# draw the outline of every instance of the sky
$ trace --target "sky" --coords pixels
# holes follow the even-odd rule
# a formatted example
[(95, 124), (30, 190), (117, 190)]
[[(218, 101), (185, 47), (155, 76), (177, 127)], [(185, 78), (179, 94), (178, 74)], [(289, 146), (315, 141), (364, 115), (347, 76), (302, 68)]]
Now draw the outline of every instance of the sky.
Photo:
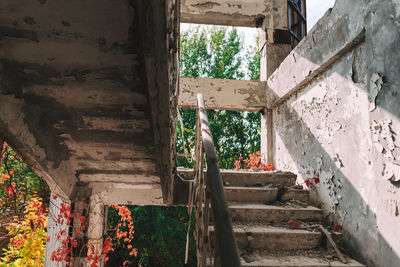
[[(306, 9), (307, 17), (307, 31), (310, 31), (311, 29), (317, 22), (325, 13), (329, 8), (333, 7), (335, 0), (307, 0), (306, 4), (307, 10)], [(250, 45), (255, 45), (256, 41), (257, 29), (253, 28), (237, 27), (239, 32), (243, 37), (245, 41), (245, 47), (248, 47)], [(191, 24), (181, 23), (181, 31), (187, 30)]]
[(335, 0), (307, 0), (306, 5), (307, 11), (306, 9), (308, 31), (310, 30), (325, 13), (329, 8), (333, 7)]

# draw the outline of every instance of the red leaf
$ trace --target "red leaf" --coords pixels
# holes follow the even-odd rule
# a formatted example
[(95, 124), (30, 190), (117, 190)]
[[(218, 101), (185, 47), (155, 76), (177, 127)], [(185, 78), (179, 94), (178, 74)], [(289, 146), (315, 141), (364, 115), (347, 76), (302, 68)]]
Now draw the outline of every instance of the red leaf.
[(295, 228), (296, 229), (300, 227), (300, 224), (296, 221), (292, 220), (288, 222), (290, 227)]
[(343, 229), (342, 225), (338, 224), (337, 224), (335, 225), (334, 226), (334, 232), (342, 231)]

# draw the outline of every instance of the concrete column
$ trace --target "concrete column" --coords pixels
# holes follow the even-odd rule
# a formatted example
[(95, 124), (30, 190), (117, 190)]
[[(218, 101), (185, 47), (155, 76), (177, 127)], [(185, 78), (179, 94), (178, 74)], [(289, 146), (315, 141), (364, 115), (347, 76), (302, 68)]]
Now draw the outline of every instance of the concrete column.
[[(259, 29), (259, 39), (260, 61), (260, 81), (267, 81), (268, 79), (290, 52), (290, 44), (276, 44), (274, 38), (274, 29)], [(264, 156), (264, 162), (270, 163), (275, 165), (274, 152), (274, 142), (273, 119), (273, 111), (266, 108), (263, 112), (261, 120), (261, 151)]]
[[(58, 249), (62, 246), (61, 241), (57, 239), (57, 234), (63, 231), (69, 231), (69, 227), (66, 223), (60, 224), (57, 222), (60, 211), (61, 203), (66, 203), (52, 192), (50, 196), (49, 213), (48, 226), (47, 231), (47, 235), (46, 250), (44, 266), (47, 267), (63, 267), (67, 265), (65, 261), (60, 262), (56, 262), (51, 260), (52, 253)], [(0, 139), (0, 146), (2, 143)]]
[(89, 216), (87, 236), (88, 238), (88, 256), (91, 255), (91, 259), (88, 258), (88, 266), (89, 266), (98, 259), (97, 262), (98, 262), (97, 266), (104, 266), (104, 258), (102, 254), (103, 237), (105, 216), (104, 211), (104, 205), (101, 200), (98, 194), (91, 196), (89, 206)]

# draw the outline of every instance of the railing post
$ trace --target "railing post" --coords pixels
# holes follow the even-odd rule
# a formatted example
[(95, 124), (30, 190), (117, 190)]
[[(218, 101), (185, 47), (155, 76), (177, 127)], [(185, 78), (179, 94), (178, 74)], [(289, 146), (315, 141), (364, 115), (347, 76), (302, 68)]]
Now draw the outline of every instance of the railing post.
[(235, 237), (233, 232), (233, 228), (224, 191), (222, 180), (212, 136), (211, 129), (208, 120), (207, 114), (204, 103), (203, 96), (198, 93), (198, 104), (199, 116), (196, 120), (200, 120), (202, 142), (207, 164), (207, 170), (206, 185), (208, 190), (210, 190), (210, 197), (214, 223), (214, 237), (217, 246), (214, 248), (218, 250), (219, 255), (219, 259), (222, 267), (236, 267), (240, 266), (240, 261)]

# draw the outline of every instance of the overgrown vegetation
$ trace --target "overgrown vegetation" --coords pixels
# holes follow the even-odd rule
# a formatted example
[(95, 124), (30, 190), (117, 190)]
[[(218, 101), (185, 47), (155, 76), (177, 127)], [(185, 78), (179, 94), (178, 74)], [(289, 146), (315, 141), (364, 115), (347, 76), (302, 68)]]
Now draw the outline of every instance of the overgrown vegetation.
[(1, 178), (0, 195), (0, 244), (1, 252), (0, 266), (43, 266), (45, 251), (47, 223), (48, 210), (47, 210), (50, 192), (45, 182), (41, 179), (26, 165), (18, 154), (5, 142), (0, 142), (0, 174)]

